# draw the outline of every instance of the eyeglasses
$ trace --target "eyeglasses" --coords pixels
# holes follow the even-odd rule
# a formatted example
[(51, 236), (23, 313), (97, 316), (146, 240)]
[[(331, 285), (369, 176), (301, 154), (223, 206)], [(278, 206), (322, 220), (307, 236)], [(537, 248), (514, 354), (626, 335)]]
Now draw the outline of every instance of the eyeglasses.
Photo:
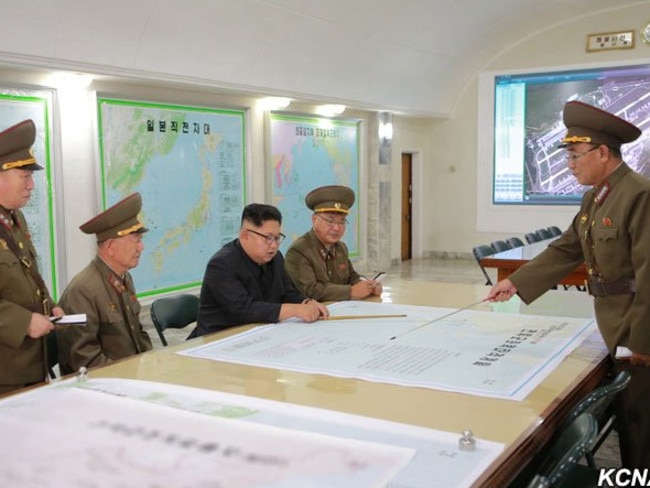
[(278, 245), (282, 243), (286, 236), (285, 235), (281, 233), (277, 236), (263, 234), (254, 230), (246, 228), (243, 230), (245, 230), (261, 237), (264, 239), (267, 245), (271, 245), (274, 243), (278, 244)]
[(319, 218), (323, 220), (329, 227), (333, 227), (338, 226), (344, 227), (348, 224), (348, 220), (346, 219), (329, 219), (319, 214), (316, 214)]
[(595, 146), (588, 150), (578, 154), (566, 154), (565, 157), (567, 163), (573, 163), (585, 155), (593, 151), (597, 150), (600, 146)]

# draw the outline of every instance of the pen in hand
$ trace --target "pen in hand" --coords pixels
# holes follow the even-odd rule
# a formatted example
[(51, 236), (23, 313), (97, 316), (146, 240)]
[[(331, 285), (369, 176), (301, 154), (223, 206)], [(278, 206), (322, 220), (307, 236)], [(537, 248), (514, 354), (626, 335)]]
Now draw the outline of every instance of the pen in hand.
[(377, 288), (377, 287), (381, 286), (381, 282), (385, 276), (386, 274), (385, 272), (381, 271), (376, 274), (372, 281), (374, 282), (373, 284), (373, 288)]

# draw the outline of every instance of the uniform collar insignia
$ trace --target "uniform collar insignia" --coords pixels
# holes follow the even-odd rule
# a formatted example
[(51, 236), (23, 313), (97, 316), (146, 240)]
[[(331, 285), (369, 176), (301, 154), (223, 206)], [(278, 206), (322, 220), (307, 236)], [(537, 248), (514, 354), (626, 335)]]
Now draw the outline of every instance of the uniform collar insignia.
[(598, 205), (602, 204), (608, 195), (611, 189), (610, 185), (608, 181), (606, 181), (602, 186), (596, 190), (596, 194), (594, 198), (594, 202)]
[(326, 247), (322, 247), (318, 250), (320, 255), (323, 260), (327, 260), (329, 258), (335, 258), (336, 256), (336, 250), (334, 246), (333, 245), (330, 249), (324, 248)]
[(112, 274), (108, 276), (108, 280), (112, 287), (120, 294), (124, 293), (125, 289), (126, 289), (124, 284), (122, 280), (116, 276)]
[(587, 222), (588, 218), (587, 214), (583, 214), (580, 218), (580, 223), (583, 224)]
[(2, 225), (9, 230), (11, 230), (13, 226), (13, 222), (10, 216), (5, 213), (6, 212), (0, 211), (0, 224)]
[(0, 239), (0, 249), (4, 251), (9, 250), (8, 245), (5, 239)]

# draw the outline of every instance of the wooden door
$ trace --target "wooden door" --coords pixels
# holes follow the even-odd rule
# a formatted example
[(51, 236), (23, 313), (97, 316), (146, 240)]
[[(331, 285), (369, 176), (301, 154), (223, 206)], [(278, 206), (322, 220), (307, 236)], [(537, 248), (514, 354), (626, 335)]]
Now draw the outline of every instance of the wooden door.
[(401, 202), (401, 261), (410, 260), (412, 256), (412, 154), (408, 153), (402, 153)]

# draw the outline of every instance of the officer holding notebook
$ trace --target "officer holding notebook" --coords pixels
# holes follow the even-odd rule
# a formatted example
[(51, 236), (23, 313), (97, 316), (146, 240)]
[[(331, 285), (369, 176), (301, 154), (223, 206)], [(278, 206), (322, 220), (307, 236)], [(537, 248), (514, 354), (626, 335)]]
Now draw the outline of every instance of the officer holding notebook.
[(650, 300), (644, 287), (650, 283), (650, 181), (632, 170), (622, 159), (620, 145), (637, 140), (643, 133), (636, 126), (617, 116), (578, 101), (565, 103), (563, 117), (567, 130), (561, 146), (566, 149), (567, 166), (579, 183), (593, 187), (583, 195), (580, 209), (568, 229), (541, 254), (504, 280), (493, 286), (488, 295), (491, 301), (505, 301), (517, 293), (525, 303), (530, 303), (584, 262), (589, 274), (587, 290), (593, 297), (598, 326), (617, 369), (629, 371), (633, 380), (617, 399), (617, 418), (622, 461), (625, 468), (650, 468)]
[(47, 370), (46, 335), (55, 329), (48, 316), (63, 316), (63, 310), (55, 306), (39, 272), (36, 251), (32, 243), (28, 226), (20, 209), (27, 204), (34, 188), (33, 172), (44, 169), (36, 162), (31, 148), (35, 139), (35, 126), (32, 120), (26, 120), (0, 132), (0, 395), (33, 384), (45, 381)]

